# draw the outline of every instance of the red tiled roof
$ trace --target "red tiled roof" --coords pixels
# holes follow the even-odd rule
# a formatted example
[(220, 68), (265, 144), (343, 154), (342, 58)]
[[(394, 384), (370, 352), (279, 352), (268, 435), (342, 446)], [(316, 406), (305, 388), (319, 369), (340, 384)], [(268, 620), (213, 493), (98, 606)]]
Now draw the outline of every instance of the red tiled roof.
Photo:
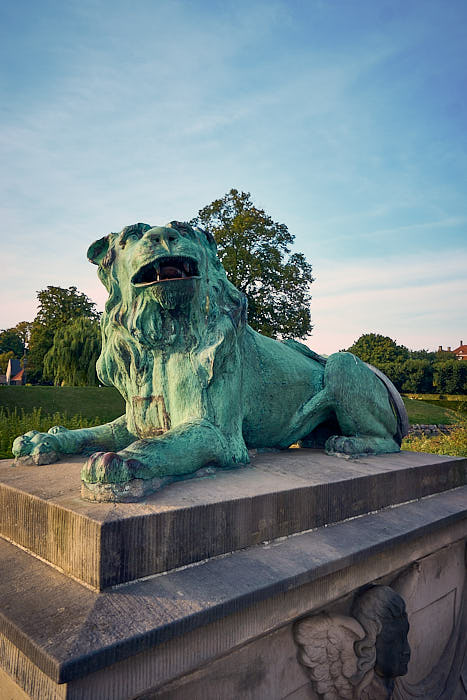
[(24, 372), (24, 368), (23, 368), (13, 377), (11, 377), (10, 381), (13, 381), (22, 380)]
[(452, 351), (453, 353), (460, 354), (467, 354), (467, 345), (464, 344), (460, 346)]

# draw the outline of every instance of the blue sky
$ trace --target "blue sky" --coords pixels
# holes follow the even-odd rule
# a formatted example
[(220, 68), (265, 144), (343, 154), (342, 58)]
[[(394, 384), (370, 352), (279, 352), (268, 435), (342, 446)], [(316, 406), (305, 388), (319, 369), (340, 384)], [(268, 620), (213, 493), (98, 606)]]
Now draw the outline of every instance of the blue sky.
[(94, 239), (138, 220), (158, 225), (172, 219), (190, 219), (204, 206), (233, 187), (251, 192), (252, 200), (296, 235), (295, 249), (304, 252), (314, 267), (312, 314), (314, 329), (308, 344), (324, 354), (349, 346), (362, 332), (380, 332), (412, 348), (446, 346), (467, 340), (467, 49), (467, 2), (463, 0), (222, 0), (132, 0), (55, 0), (4, 0), (0, 7), (0, 177), (2, 216), (2, 269), (0, 273), (0, 329), (35, 316), (36, 291), (50, 285), (75, 285), (102, 306), (106, 295), (84, 253)]

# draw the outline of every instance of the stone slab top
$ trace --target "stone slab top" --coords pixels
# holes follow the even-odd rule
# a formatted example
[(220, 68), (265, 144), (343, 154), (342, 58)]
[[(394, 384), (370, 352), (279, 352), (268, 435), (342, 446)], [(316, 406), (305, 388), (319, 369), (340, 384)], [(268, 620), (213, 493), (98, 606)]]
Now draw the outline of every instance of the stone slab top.
[(466, 460), (462, 458), (406, 451), (356, 459), (343, 459), (327, 455), (321, 450), (292, 448), (288, 450), (252, 454), (251, 464), (234, 469), (219, 469), (212, 475), (175, 482), (148, 496), (138, 503), (101, 503), (85, 501), (80, 498), (80, 471), (86, 458), (79, 456), (69, 456), (55, 464), (36, 466), (15, 466), (13, 460), (0, 460), (0, 484), (15, 488), (40, 499), (69, 509), (78, 514), (100, 523), (157, 513), (213, 504), (227, 499), (232, 501), (301, 488), (305, 486), (318, 486), (352, 480), (356, 478), (432, 465), (442, 465)]
[(13, 460), (0, 460), (0, 535), (21, 546), (71, 576), (98, 590), (172, 569), (263, 542), (297, 533), (461, 486), (466, 483), (467, 459), (407, 452), (350, 460), (329, 456), (320, 450), (291, 449), (282, 451), (255, 454), (250, 465), (238, 469), (217, 470), (214, 475), (176, 482), (136, 503), (92, 503), (80, 499), (80, 470), (85, 458), (77, 456), (51, 465), (35, 466), (13, 466)]
[[(398, 506), (270, 543), (257, 545), (191, 566), (100, 592), (91, 590), (4, 540), (0, 539), (1, 574), (0, 579), (0, 632), (38, 667), (57, 683), (72, 681), (164, 643), (279, 595), (281, 604), (275, 604), (276, 619), (263, 624), (279, 626), (312, 608), (312, 600), (302, 599), (303, 611), (294, 603), (286, 609), (285, 595), (306, 584), (322, 580), (328, 595), (338, 597), (343, 589), (329, 591), (324, 577), (338, 573), (342, 576), (355, 565), (375, 557), (380, 570), (367, 572), (370, 580), (393, 571), (395, 547), (414, 544), (418, 556), (422, 556), (421, 542), (432, 547), (432, 538), (449, 527), (456, 527), (456, 538), (464, 536), (467, 522), (467, 486)], [(255, 629), (252, 635), (269, 631)], [(256, 619), (254, 614), (249, 616), (252, 624)], [(355, 584), (349, 579), (350, 591)]]

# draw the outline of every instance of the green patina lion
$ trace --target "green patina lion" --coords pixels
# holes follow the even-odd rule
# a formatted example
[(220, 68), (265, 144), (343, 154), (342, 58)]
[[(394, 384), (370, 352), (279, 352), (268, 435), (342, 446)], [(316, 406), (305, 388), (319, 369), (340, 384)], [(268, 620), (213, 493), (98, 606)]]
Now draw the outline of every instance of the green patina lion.
[(13, 448), (17, 461), (41, 464), (54, 462), (63, 454), (84, 453), (90, 455), (82, 471), (82, 496), (92, 500), (134, 500), (174, 479), (193, 474), (209, 464), (224, 468), (249, 462), (249, 448), (286, 448), (299, 441), (302, 446), (325, 447), (327, 453), (351, 456), (399, 451), (401, 438), (406, 429), (407, 419), (401, 399), (388, 379), (349, 353), (336, 353), (325, 360), (305, 346), (292, 340), (278, 341), (260, 335), (248, 326), (246, 297), (229, 282), (217, 256), (214, 238), (208, 233), (175, 220), (163, 228), (139, 223), (95, 241), (87, 251), (90, 261), (99, 265), (98, 275), (110, 294), (102, 318), (103, 345), (97, 368), (102, 383), (116, 386), (126, 401), (126, 414), (110, 423), (92, 428), (71, 431), (58, 426), (43, 434), (32, 431), (16, 439)]

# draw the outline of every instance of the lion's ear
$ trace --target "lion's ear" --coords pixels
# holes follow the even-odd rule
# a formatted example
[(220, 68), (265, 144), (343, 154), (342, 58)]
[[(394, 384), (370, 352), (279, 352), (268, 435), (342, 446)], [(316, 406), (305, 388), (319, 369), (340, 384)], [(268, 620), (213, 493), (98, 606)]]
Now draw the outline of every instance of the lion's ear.
[(109, 248), (110, 236), (108, 235), (97, 240), (88, 247), (87, 256), (89, 261), (94, 264), (99, 265), (107, 253)]

